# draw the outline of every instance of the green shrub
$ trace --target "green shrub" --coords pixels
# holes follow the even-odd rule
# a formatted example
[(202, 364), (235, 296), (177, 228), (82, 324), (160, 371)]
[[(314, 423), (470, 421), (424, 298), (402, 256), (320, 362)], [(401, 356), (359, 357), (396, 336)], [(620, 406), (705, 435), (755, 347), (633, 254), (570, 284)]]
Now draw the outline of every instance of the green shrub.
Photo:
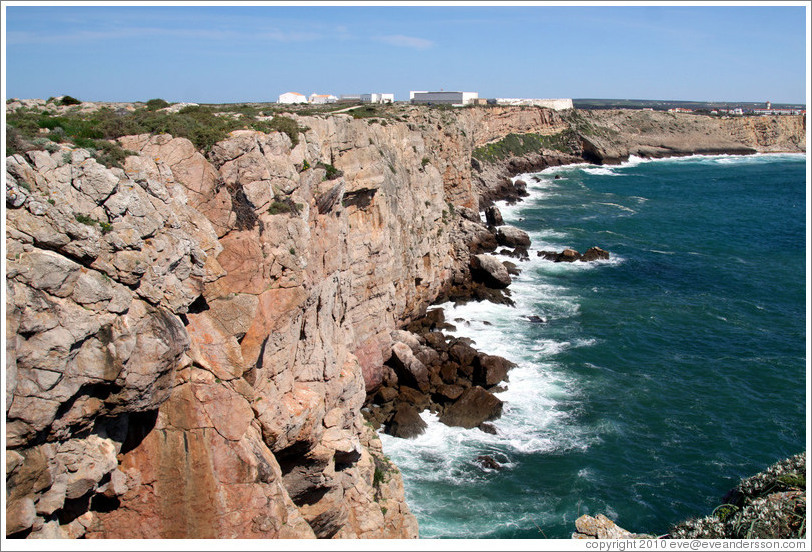
[(289, 117), (277, 115), (270, 122), (270, 126), (271, 130), (286, 133), (290, 139), (293, 146), (296, 146), (299, 142), (299, 133), (305, 131), (305, 129), (301, 128), (295, 120)]
[(359, 119), (380, 116), (380, 113), (375, 106), (369, 105), (365, 105), (363, 106), (352, 110), (348, 113), (351, 113), (354, 119)]
[(150, 111), (156, 111), (170, 106), (169, 102), (159, 98), (151, 99), (146, 102), (146, 108)]
[(421, 161), (421, 165), (424, 169), (426, 165), (430, 163), (430, 159), (427, 157), (423, 157)]
[(102, 234), (106, 234), (112, 231), (112, 225), (109, 223), (97, 220), (87, 215), (81, 214), (75, 214), (74, 216), (76, 221), (89, 226), (98, 225)]
[(475, 149), (472, 153), (472, 157), (480, 161), (493, 162), (511, 157), (518, 157), (530, 153), (536, 153), (546, 149), (551, 149), (566, 152), (570, 150), (568, 145), (571, 132), (565, 131), (554, 135), (541, 135), (533, 133), (523, 134), (517, 134), (511, 133), (501, 140)]
[[(151, 106), (158, 106), (162, 100), (154, 99), (150, 106), (126, 113), (118, 113), (108, 108), (103, 108), (91, 113), (68, 113), (58, 116), (21, 108), (7, 115), (7, 128), (15, 128), (14, 135), (21, 140), (30, 140), (39, 136), (39, 129), (49, 129), (48, 138), (55, 142), (72, 142), (80, 147), (97, 148), (90, 140), (112, 140), (126, 135), (167, 133), (175, 137), (188, 138), (199, 150), (207, 151), (217, 142), (226, 138), (231, 131), (239, 129), (251, 129), (267, 132), (279, 131), (287, 133), (294, 145), (298, 144), (300, 132), (306, 132), (306, 128), (301, 127), (290, 117), (278, 116), (269, 122), (218, 116), (221, 112), (205, 106), (188, 106), (176, 113), (152, 110)], [(15, 152), (15, 147), (19, 147), (19, 142), (12, 142), (7, 151)], [(256, 108), (240, 107), (237, 111), (250, 111)]]
[(60, 103), (64, 106), (77, 105), (83, 103), (79, 100), (71, 96), (67, 95), (66, 95), (64, 96), (63, 96)]
[(290, 198), (285, 197), (280, 200), (274, 200), (269, 207), (268, 213), (272, 215), (291, 213), (294, 215), (298, 215), (303, 205), (298, 203), (294, 203)]
[(321, 162), (317, 163), (317, 167), (321, 168), (326, 169), (325, 180), (333, 180), (341, 176), (343, 176), (343, 172), (336, 168), (332, 165)]

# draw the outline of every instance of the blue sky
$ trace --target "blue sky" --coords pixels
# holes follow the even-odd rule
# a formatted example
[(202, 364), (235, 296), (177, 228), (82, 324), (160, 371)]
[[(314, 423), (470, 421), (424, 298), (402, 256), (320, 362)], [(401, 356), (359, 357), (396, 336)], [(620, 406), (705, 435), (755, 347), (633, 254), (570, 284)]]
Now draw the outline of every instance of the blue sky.
[(206, 103), (276, 100), (282, 92), (349, 94), (368, 92), (392, 92), (398, 100), (408, 99), (409, 90), (474, 90), (482, 97), (540, 97), (670, 99), (674, 100), (806, 102), (806, 11), (803, 5), (738, 6), (734, 5), (563, 6), (535, 5), (510, 6), (278, 5), (224, 6), (111, 5), (71, 6), (17, 5), (5, 2), (6, 97), (43, 98), (65, 94), (92, 101), (131, 101), (155, 98)]

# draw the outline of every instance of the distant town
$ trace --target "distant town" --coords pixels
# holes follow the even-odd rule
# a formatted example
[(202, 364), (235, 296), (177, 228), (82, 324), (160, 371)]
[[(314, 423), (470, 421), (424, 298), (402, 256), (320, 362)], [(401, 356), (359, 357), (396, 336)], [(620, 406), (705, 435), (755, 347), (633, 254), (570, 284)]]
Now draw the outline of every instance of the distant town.
[[(535, 98), (480, 98), (478, 92), (449, 91), (410, 91), (408, 104), (447, 105), (458, 107), (477, 105), (520, 105), (545, 107), (557, 110), (573, 109), (633, 109), (666, 111), (677, 113), (692, 113), (725, 116), (758, 115), (791, 115), (806, 114), (805, 106), (798, 104), (773, 104), (769, 101), (761, 103), (751, 102), (736, 103), (728, 102), (699, 102), (683, 101), (637, 100), (575, 99), (567, 98), (547, 99)], [(400, 103), (395, 101), (393, 93), (373, 93), (336, 95), (314, 93), (308, 96), (297, 92), (285, 92), (278, 97), (278, 104), (385, 104)]]
[[(410, 103), (414, 104), (462, 106), (475, 105), (533, 105), (552, 108), (557, 110), (574, 108), (572, 99), (539, 99), (495, 98), (491, 99), (479, 98), (478, 92), (442, 91), (410, 91)], [(374, 93), (343, 95), (337, 96), (330, 94), (318, 94), (314, 93), (309, 96), (296, 92), (287, 92), (280, 95), (278, 99), (278, 104), (294, 104), (367, 103), (378, 104), (395, 103), (394, 93)]]

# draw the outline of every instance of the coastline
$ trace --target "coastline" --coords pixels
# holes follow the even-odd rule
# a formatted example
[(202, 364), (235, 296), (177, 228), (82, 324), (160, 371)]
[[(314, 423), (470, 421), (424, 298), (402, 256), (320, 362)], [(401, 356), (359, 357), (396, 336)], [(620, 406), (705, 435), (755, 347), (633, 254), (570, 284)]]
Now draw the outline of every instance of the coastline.
[[(668, 158), (646, 159), (632, 157), (622, 168), (627, 168), (638, 164), (657, 161), (658, 162), (679, 162), (683, 160), (689, 162), (699, 160), (723, 160), (729, 157), (735, 159), (739, 162), (745, 162), (740, 155), (719, 154), (717, 155), (704, 155), (682, 156)], [(416, 450), (415, 454), (420, 455), (428, 454), (427, 449), (427, 442), (440, 442), (444, 439), (452, 441), (462, 440), (462, 437), (458, 436), (453, 432), (445, 431), (438, 426), (434, 426), (432, 435), (428, 441), (422, 443)], [(446, 318), (452, 320), (457, 316), (461, 324), (467, 325), (469, 321), (473, 324), (475, 320), (488, 320), (483, 313), (477, 311), (477, 315), (469, 314), (462, 314), (462, 311), (453, 311), (446, 311)], [(752, 157), (754, 161), (759, 158), (779, 158), (785, 156), (797, 159), (806, 158), (806, 153), (790, 152), (768, 152), (752, 154), (745, 157)], [(487, 340), (490, 346), (483, 349), (489, 353), (500, 355), (499, 348), (493, 349), (494, 344), (499, 344), (498, 338), (492, 336)], [(458, 457), (457, 461), (464, 467), (470, 464), (477, 456), (476, 452), (468, 452), (471, 457), (467, 462), (464, 457)], [(532, 182), (531, 177), (533, 173), (523, 173), (513, 176), (513, 178)], [(452, 332), (455, 337), (465, 336), (472, 337), (479, 341), (473, 334), (466, 332)], [(488, 438), (482, 435), (480, 441), (480, 448), (487, 448)], [(493, 309), (483, 309), (483, 312), (498, 309), (505, 311), (510, 309), (496, 305)], [(555, 167), (550, 169), (551, 173), (557, 170), (565, 170), (569, 167)], [(590, 164), (578, 163), (570, 166), (583, 168)], [(498, 472), (487, 471), (487, 476), (498, 477)], [(477, 450), (474, 446), (469, 446), (463, 443), (463, 448), (467, 448), (471, 451)], [(514, 200), (515, 205), (520, 205), (525, 199)], [(431, 480), (421, 473), (420, 477), (422, 481)], [(509, 381), (506, 384), (509, 390), (515, 385)], [(604, 166), (608, 169), (617, 169), (622, 167), (614, 166)], [(392, 443), (384, 441), (384, 450)], [(505, 217), (505, 224), (512, 224), (511, 220)], [(624, 517), (618, 520), (618, 524), (623, 524)], [(538, 248), (534, 238), (533, 248)], [(449, 302), (439, 306), (449, 307)], [(513, 316), (518, 317), (524, 313), (517, 313)], [(518, 359), (508, 356), (510, 360), (515, 361)], [(510, 466), (510, 459), (502, 459), (506, 461)], [(480, 323), (477, 327), (485, 330)], [(503, 261), (510, 259), (502, 256)], [(497, 203), (498, 207), (502, 207), (502, 203)], [(521, 267), (522, 262), (516, 262)], [(405, 456), (402, 452), (399, 457)], [(438, 531), (434, 527), (432, 531)], [(597, 168), (602, 166), (593, 165)], [(509, 289), (513, 288), (514, 282)], [(410, 470), (415, 470), (412, 466)]]
[[(121, 167), (109, 166), (96, 152), (62, 143), (7, 157), (7, 263), (11, 292), (7, 295), (9, 375), (7, 425), (15, 535), (123, 537), (236, 536), (256, 538), (417, 536), (417, 528), (404, 500), (397, 468), (388, 466), (359, 410), (391, 366), (385, 365), (397, 341), (391, 332), (414, 323), (455, 285), (464, 295), (510, 296), (482, 285), (471, 286), (471, 258), (504, 247), (478, 214), (479, 188), (499, 187), (492, 174), (575, 158), (575, 152), (542, 151), (532, 159), (510, 158), (482, 175), (471, 163), (471, 150), (512, 133), (560, 134), (567, 123), (550, 110), (493, 108), (447, 112), (408, 108), (382, 120), (354, 120), (350, 115), (295, 117), (298, 133), (238, 130), (202, 153), (188, 139), (162, 135), (122, 136), (115, 142), (128, 151)], [(510, 368), (451, 342), (470, 364), (456, 364), (470, 371), (470, 388), (500, 387), (496, 377)], [(63, 489), (66, 462), (98, 442), (104, 445), (97, 472), (79, 466), (83, 480)], [(151, 503), (153, 512), (200, 511), (205, 527), (158, 516), (146, 525), (136, 504)], [(239, 519), (227, 515), (250, 494), (275, 504), (273, 517), (260, 507), (241, 509)], [(62, 524), (53, 514), (82, 490), (88, 504), (71, 504), (77, 516)], [(194, 465), (195, 488), (181, 497), (174, 491), (192, 484), (173, 471), (176, 465)], [(50, 473), (36, 490), (24, 483), (23, 465)], [(70, 374), (48, 389), (42, 372)], [(38, 276), (51, 265), (65, 279), (55, 282)], [(404, 356), (400, 374), (419, 367), (400, 346)], [(410, 356), (433, 358), (419, 341)], [(237, 453), (243, 471), (222, 463)], [(218, 503), (210, 498), (221, 485), (228, 498)], [(140, 349), (134, 360), (127, 344), (137, 337)], [(51, 357), (32, 345), (45, 339)], [(506, 197), (522, 200), (513, 182)], [(118, 344), (110, 349), (109, 330)]]

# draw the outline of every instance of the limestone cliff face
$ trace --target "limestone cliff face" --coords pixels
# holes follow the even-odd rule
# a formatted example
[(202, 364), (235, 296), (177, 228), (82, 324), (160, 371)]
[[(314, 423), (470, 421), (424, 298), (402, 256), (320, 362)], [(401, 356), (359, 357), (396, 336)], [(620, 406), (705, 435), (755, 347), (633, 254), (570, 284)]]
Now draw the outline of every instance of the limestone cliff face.
[[(7, 534), (20, 537), (219, 538), (416, 538), (418, 525), (406, 505), (399, 471), (384, 458), (378, 438), (360, 415), (365, 397), (380, 384), (392, 346), (391, 332), (421, 315), (447, 284), (464, 280), (469, 264), (469, 246), (485, 231), (476, 206), (488, 179), (471, 166), (471, 149), (514, 133), (556, 134), (572, 127), (571, 121), (542, 108), (463, 109), (458, 111), (406, 108), (396, 118), (373, 122), (344, 115), (298, 118), (304, 128), (295, 145), (286, 134), (237, 131), (203, 155), (187, 140), (166, 135), (124, 137), (119, 143), (132, 152), (123, 169), (101, 167), (85, 150), (35, 151), (6, 158), (6, 304)], [(773, 143), (788, 131), (754, 125), (735, 128), (737, 141)], [(580, 160), (577, 148), (559, 159)]]
[(633, 155), (648, 157), (660, 157), (695, 154), (747, 154), (759, 152), (804, 152), (806, 148), (806, 127), (804, 115), (795, 116), (749, 117), (720, 118), (684, 113), (673, 113), (639, 110), (605, 110), (574, 112), (569, 118), (580, 137), (585, 158), (599, 162), (619, 162)]

